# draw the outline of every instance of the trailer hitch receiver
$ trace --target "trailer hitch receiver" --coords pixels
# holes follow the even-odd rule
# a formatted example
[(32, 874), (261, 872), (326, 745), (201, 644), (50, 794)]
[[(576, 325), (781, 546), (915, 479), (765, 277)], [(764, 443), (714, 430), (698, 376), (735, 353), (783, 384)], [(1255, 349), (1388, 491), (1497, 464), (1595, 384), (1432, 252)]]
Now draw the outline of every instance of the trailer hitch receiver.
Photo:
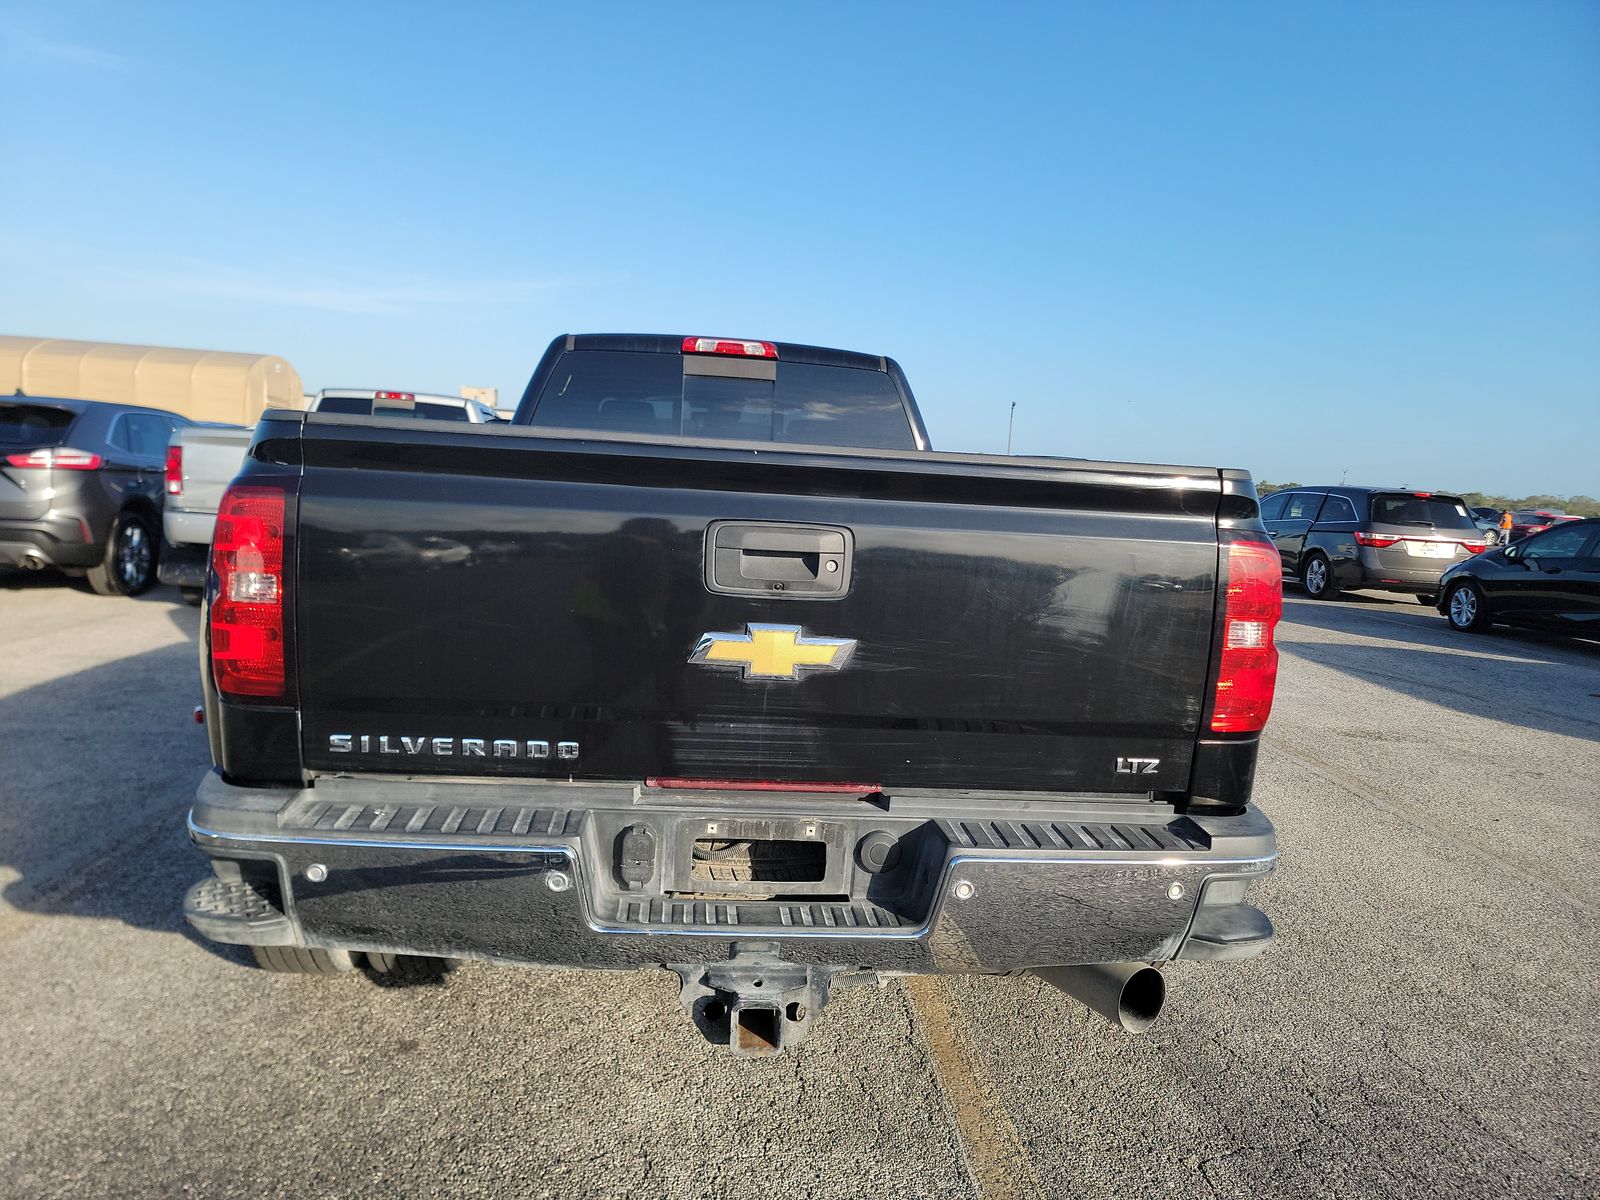
[(833, 978), (841, 968), (812, 966), (781, 961), (772, 943), (740, 943), (727, 961), (704, 965), (674, 964), (670, 967), (681, 979), (680, 1001), (699, 1031), (713, 1044), (726, 1045), (735, 1056), (765, 1056), (777, 1054), (799, 1043), (810, 1029), (812, 1021), (830, 997)]

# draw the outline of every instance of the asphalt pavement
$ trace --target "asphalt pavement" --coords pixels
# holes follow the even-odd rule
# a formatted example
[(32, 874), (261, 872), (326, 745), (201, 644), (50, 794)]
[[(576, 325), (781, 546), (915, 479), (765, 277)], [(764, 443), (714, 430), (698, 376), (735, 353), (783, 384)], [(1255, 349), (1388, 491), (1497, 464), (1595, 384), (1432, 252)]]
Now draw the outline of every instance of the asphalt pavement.
[(314, 980), (269, 975), (186, 932), (180, 896), (206, 868), (182, 831), (189, 795), (208, 762), (204, 731), (194, 724), (197, 614), (166, 588), (134, 601), (99, 598), (54, 576), (0, 575), (0, 1194), (8, 1197), (283, 1196), (707, 1197), (1592, 1196), (1600, 1192), (1600, 975), (1591, 867), (1600, 861), (1600, 646), (1529, 634), (1459, 635), (1415, 601), (1360, 595), (1322, 604), (1289, 594), (1277, 707), (1265, 741), (1255, 796), (1280, 828), (1281, 865), (1257, 894), (1281, 932), (1270, 955), (1240, 964), (1170, 966), (1170, 1008), (1150, 1034), (1128, 1038), (1034, 978), (921, 979), (840, 993), (799, 1051), (771, 1060), (737, 1061), (703, 1043), (678, 1011), (673, 976), (464, 967), (439, 988), (380, 989), (360, 975)]

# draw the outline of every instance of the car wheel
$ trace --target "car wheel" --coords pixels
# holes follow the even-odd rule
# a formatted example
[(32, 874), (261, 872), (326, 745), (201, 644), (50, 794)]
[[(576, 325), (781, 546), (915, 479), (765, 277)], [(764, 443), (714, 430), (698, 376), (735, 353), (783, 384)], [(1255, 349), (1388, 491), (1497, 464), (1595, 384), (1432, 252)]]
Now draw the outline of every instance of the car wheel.
[(1338, 592), (1328, 561), (1320, 555), (1313, 555), (1307, 561), (1301, 570), (1301, 581), (1305, 591), (1311, 598), (1320, 600), (1333, 598)]
[(194, 607), (200, 606), (204, 597), (204, 589), (192, 587), (179, 588), (181, 598), (185, 604)]
[(1420, 604), (1431, 607), (1436, 606), (1438, 602), (1438, 598), (1437, 594), (1420, 594), (1415, 597)]
[(356, 964), (353, 956), (349, 951), (299, 948), (295, 947), (274, 947), (252, 946), (251, 950), (258, 966), (264, 970), (277, 973), (333, 975), (352, 971)]
[(157, 575), (157, 545), (153, 527), (147, 518), (137, 512), (127, 511), (119, 515), (113, 525), (103, 561), (87, 570), (86, 576), (92, 590), (100, 595), (133, 596), (141, 594), (154, 585)]
[(367, 952), (364, 956), (368, 977), (382, 987), (402, 987), (425, 986), (442, 984), (446, 976), (455, 969), (456, 963), (453, 959), (414, 955)]
[(1481, 633), (1489, 631), (1492, 623), (1486, 602), (1478, 587), (1470, 582), (1455, 587), (1449, 594), (1446, 609), (1446, 617), (1454, 629), (1467, 632)]

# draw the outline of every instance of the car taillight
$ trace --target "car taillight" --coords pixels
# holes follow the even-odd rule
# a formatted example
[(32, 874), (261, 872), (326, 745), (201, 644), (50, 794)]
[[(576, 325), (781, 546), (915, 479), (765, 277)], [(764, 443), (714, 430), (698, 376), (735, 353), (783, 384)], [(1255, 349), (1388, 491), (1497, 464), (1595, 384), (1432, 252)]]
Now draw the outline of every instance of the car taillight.
[(701, 337), (685, 337), (682, 347), (682, 353), (719, 354), (777, 359), (778, 355), (775, 345), (769, 342)]
[(102, 456), (90, 452), (69, 448), (40, 448), (29, 452), (6, 455), (5, 462), (12, 467), (28, 469), (41, 469), (94, 470), (100, 468), (104, 462)]
[(374, 400), (385, 400), (411, 402), (415, 399), (414, 394), (391, 391), (379, 391), (374, 393)]
[(170, 445), (167, 450), (165, 464), (165, 490), (168, 495), (178, 496), (183, 494), (182, 447), (178, 445)]
[(1222, 634), (1211, 726), (1213, 732), (1234, 733), (1257, 732), (1263, 728), (1271, 711), (1276, 681), (1278, 656), (1273, 634), (1282, 612), (1281, 558), (1272, 545), (1252, 535), (1235, 535), (1226, 542)]
[(1405, 539), (1399, 536), (1378, 535), (1356, 530), (1354, 537), (1359, 545), (1380, 548), (1387, 548)]
[(1459, 544), (1470, 554), (1475, 554), (1483, 552), (1487, 548), (1487, 544), (1483, 542), (1468, 542), (1464, 541)]
[(246, 484), (228, 487), (219, 505), (212, 545), (212, 568), (216, 575), (216, 591), (210, 607), (210, 652), (216, 686), (223, 695), (288, 699), (285, 640), (286, 632), (286, 489)]

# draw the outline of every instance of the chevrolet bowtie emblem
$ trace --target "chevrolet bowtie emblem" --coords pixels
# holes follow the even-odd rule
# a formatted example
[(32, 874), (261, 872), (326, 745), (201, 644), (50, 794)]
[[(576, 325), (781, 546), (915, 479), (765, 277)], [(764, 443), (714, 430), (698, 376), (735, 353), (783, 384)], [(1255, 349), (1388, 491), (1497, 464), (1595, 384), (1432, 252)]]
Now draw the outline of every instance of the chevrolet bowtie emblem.
[(744, 633), (707, 633), (701, 637), (688, 661), (694, 663), (739, 669), (744, 679), (799, 679), (804, 673), (840, 669), (848, 663), (856, 646), (856, 640), (806, 636), (800, 626), (750, 623)]

